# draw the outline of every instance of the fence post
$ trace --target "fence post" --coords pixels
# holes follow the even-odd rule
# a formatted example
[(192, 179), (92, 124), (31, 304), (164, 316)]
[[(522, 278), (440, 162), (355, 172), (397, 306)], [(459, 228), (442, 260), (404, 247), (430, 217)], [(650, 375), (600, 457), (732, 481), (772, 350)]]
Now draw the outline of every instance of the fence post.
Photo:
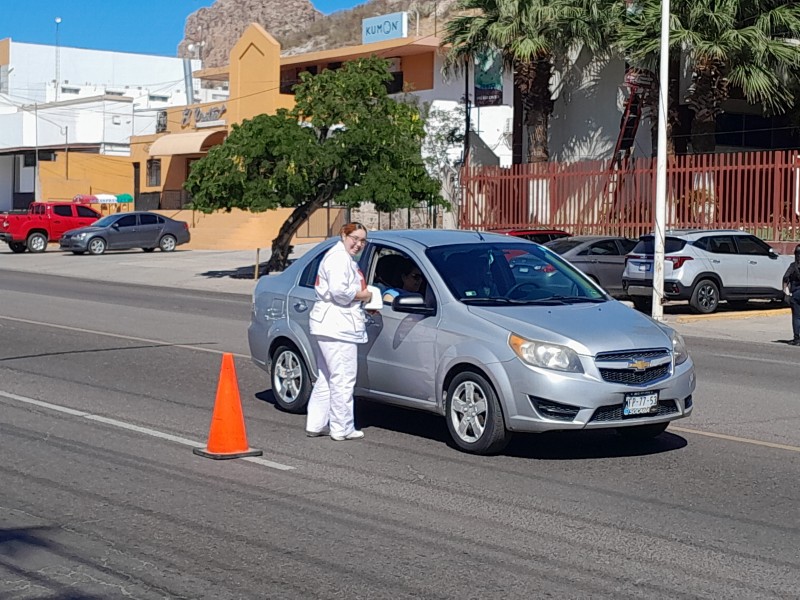
[(257, 280), (259, 276), (260, 266), (260, 248), (256, 248), (256, 255), (253, 280)]

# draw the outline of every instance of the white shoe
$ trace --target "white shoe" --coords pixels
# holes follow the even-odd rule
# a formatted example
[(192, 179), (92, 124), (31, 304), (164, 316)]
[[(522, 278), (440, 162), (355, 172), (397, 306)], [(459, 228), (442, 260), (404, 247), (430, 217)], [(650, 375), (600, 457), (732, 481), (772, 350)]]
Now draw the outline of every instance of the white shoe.
[(359, 430), (355, 430), (349, 434), (344, 436), (340, 435), (331, 434), (331, 439), (335, 441), (355, 440), (364, 438), (364, 432)]
[(329, 428), (325, 427), (322, 430), (318, 431), (314, 431), (306, 430), (306, 435), (309, 437), (317, 437), (329, 435), (330, 431), (329, 432)]

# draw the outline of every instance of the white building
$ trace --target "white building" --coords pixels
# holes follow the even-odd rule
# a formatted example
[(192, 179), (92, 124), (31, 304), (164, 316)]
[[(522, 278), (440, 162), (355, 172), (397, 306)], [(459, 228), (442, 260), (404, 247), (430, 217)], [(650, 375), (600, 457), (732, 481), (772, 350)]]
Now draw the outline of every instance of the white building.
[(38, 195), (37, 166), (40, 161), (51, 160), (54, 151), (68, 148), (70, 152), (87, 152), (117, 156), (129, 156), (131, 136), (157, 132), (159, 111), (168, 107), (226, 99), (229, 93), (223, 89), (201, 89), (198, 80), (191, 78), (191, 72), (201, 67), (201, 61), (162, 56), (82, 49), (16, 42), (8, 38), (0, 41), (0, 211), (24, 207)]

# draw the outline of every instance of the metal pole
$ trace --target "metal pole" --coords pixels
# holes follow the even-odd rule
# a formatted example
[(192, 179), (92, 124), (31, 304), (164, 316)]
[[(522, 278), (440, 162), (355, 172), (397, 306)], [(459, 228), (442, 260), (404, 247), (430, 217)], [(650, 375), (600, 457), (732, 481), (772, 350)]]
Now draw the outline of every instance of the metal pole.
[(35, 155), (34, 188), (34, 201), (41, 201), (41, 195), (39, 177), (39, 159), (38, 136), (38, 103), (34, 102), (34, 109), (35, 131)]
[(55, 18), (56, 30), (56, 45), (55, 56), (56, 60), (55, 71), (55, 101), (58, 102), (59, 100), (60, 76), (60, 53), (59, 30), (59, 26), (62, 20), (59, 16)]
[(652, 309), (652, 317), (659, 321), (663, 320), (664, 264), (665, 244), (667, 167), (667, 105), (669, 78), (669, 54), (670, 4), (669, 0), (662, 0), (661, 21), (659, 87), (657, 149), (655, 216)]
[(68, 126), (65, 126), (65, 179), (69, 181), (69, 161), (68, 140)]
[(463, 165), (467, 167), (470, 144), (470, 113), (469, 90), (469, 59), (465, 59), (465, 125), (464, 150)]

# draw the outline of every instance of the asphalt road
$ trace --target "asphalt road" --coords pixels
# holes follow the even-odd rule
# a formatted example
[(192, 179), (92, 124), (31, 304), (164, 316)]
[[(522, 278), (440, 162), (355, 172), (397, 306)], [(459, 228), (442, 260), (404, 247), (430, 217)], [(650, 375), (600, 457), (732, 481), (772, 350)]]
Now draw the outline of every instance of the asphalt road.
[[(518, 436), (502, 456), (477, 458), (451, 448), (441, 419), (359, 402), (356, 418), (367, 438), (347, 444), (303, 436), (304, 417), (280, 412), (271, 401), (265, 374), (249, 363), (246, 340), (249, 296), (141, 287), (2, 272), (0, 282), (0, 599), (303, 598), (796, 598), (800, 583), (800, 448), (797, 382), (800, 352), (765, 341), (733, 346), (729, 340), (686, 335), (699, 372), (695, 414), (652, 442), (632, 446), (607, 433)], [(205, 445), (223, 351), (234, 353), (250, 446), (265, 450), (262, 458), (215, 462), (192, 455), (191, 447)]]

